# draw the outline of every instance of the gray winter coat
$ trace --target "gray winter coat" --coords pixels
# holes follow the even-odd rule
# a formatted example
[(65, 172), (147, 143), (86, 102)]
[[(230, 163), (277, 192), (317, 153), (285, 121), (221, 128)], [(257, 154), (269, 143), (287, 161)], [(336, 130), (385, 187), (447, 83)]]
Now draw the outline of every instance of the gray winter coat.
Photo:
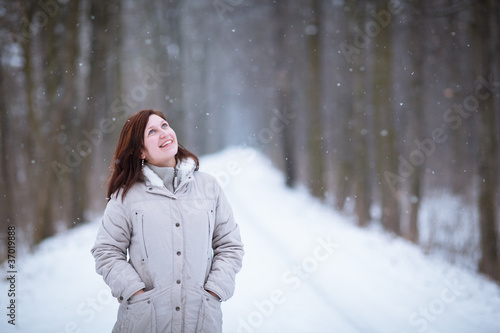
[[(148, 167), (144, 166), (145, 182), (137, 182), (122, 199), (122, 195), (113, 195), (107, 205), (92, 253), (96, 261), (96, 270), (110, 287), (112, 294), (120, 303), (117, 320), (113, 332), (135, 332), (139, 333), (154, 332), (220, 332), (222, 328), (222, 314), (219, 300), (206, 290), (213, 291), (223, 302), (232, 296), (235, 288), (235, 274), (240, 270), (244, 253), (238, 227), (234, 220), (231, 208), (221, 188), (213, 176), (202, 172), (195, 172), (193, 160), (181, 164), (182, 179), (174, 194), (165, 188), (161, 179)], [(134, 293), (145, 287), (146, 292), (132, 297)]]

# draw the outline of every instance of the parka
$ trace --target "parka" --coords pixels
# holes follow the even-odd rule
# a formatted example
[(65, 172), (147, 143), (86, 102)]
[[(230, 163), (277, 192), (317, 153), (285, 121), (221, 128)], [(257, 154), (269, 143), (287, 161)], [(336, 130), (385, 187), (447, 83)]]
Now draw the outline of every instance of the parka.
[[(143, 168), (144, 182), (136, 182), (124, 196), (121, 190), (112, 196), (108, 202), (91, 252), (95, 259), (97, 273), (101, 275), (120, 304), (116, 323), (112, 332), (132, 332), (136, 333), (163, 332), (222, 332), (221, 302), (229, 299), (233, 294), (235, 287), (235, 275), (241, 268), (244, 251), (240, 236), (239, 228), (234, 219), (231, 207), (215, 177), (204, 172), (196, 171), (194, 161), (189, 159), (180, 163), (181, 182), (173, 193), (164, 186), (162, 181), (147, 165)], [(131, 297), (134, 293), (142, 289), (146, 292)], [(211, 291), (220, 297), (219, 299), (206, 291)]]

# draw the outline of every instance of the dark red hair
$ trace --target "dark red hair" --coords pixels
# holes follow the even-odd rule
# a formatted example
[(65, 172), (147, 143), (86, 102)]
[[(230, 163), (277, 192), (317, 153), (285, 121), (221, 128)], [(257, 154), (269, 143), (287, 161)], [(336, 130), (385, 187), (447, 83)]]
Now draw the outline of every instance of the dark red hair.
[[(141, 163), (141, 152), (144, 148), (144, 132), (150, 116), (156, 115), (166, 120), (165, 116), (162, 112), (154, 110), (142, 110), (130, 117), (124, 125), (119, 138), (110, 169), (112, 170), (108, 183), (107, 199), (109, 200), (115, 192), (123, 190), (122, 199), (130, 189), (137, 181), (144, 181)], [(190, 157), (195, 161), (197, 171), (199, 167), (199, 159), (192, 153), (178, 143), (178, 151), (176, 155), (176, 163)]]

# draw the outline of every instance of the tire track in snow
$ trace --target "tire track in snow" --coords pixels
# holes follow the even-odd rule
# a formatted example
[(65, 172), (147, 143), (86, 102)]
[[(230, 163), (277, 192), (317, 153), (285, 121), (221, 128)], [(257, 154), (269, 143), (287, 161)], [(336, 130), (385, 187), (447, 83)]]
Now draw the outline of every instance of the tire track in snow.
[[(237, 191), (231, 188), (226, 188), (225, 191), (230, 199), (234, 211), (240, 212), (237, 215), (248, 221), (247, 226), (254, 229), (261, 237), (267, 241), (276, 252), (283, 258), (289, 267), (302, 263), (303, 259), (298, 253), (294, 253), (294, 248), (285, 242), (274, 232), (265, 226), (264, 221), (268, 218), (260, 216), (248, 207), (248, 205), (241, 197)], [(306, 281), (301, 280), (302, 284), (297, 288), (309, 288), (323, 303), (334, 311), (349, 325), (356, 331), (360, 333), (378, 333), (380, 331), (372, 327), (368, 327), (359, 321), (359, 317), (355, 314), (351, 314), (346, 311), (342, 310), (342, 305), (329, 295), (330, 294), (323, 285), (315, 281), (313, 274), (311, 274)]]

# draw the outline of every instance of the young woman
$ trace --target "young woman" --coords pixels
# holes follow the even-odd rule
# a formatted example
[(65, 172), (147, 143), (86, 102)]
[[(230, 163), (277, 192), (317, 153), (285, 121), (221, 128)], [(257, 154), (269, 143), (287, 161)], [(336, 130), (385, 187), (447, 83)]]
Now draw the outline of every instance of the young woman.
[(234, 220), (231, 207), (214, 177), (198, 171), (198, 158), (179, 144), (175, 133), (161, 111), (143, 110), (130, 117), (124, 125), (116, 148), (108, 190), (108, 201), (92, 252), (96, 262), (96, 270), (110, 287), (112, 294), (120, 303), (117, 321), (112, 332), (134, 332), (138, 333), (155, 332), (220, 332), (222, 328), (222, 315), (220, 303), (232, 297), (235, 285), (235, 274), (240, 270), (244, 253), (238, 227)]

